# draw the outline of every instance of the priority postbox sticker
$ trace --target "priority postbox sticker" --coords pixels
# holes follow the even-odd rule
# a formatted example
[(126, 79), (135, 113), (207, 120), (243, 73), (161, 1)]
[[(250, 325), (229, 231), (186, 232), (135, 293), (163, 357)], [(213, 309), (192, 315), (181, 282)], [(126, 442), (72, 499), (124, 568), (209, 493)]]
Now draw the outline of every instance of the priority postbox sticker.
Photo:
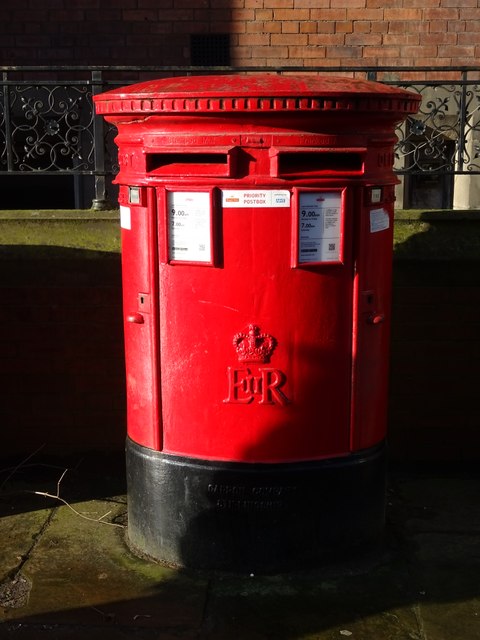
[(254, 208), (259, 207), (263, 208), (286, 207), (290, 207), (290, 192), (286, 190), (268, 190), (270, 189), (258, 190), (255, 189), (251, 190), (222, 190), (222, 206), (225, 208)]

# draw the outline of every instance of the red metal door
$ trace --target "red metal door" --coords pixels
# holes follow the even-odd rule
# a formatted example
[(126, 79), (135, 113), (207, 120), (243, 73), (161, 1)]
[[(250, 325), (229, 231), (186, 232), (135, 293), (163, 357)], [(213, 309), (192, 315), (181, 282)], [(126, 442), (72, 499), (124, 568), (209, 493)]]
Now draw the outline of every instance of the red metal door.
[(155, 250), (157, 234), (154, 197), (154, 190), (121, 187), (119, 199), (121, 206), (123, 295), (127, 396), (127, 419), (129, 436), (135, 441), (155, 450), (161, 449), (161, 431), (159, 423), (159, 372), (158, 349), (158, 310), (157, 255)]
[[(189, 188), (189, 193), (157, 188), (160, 248), (159, 311), (162, 380), (161, 387), (164, 452), (207, 459), (259, 462), (278, 462), (317, 459), (347, 454), (350, 446), (350, 420), (353, 270), (352, 265), (352, 215), (347, 196), (343, 198), (342, 261), (291, 265), (298, 237), (297, 212), (301, 197), (291, 198), (291, 192), (260, 188), (226, 191)], [(181, 234), (172, 235), (170, 227), (182, 224), (176, 203), (180, 203), (180, 213), (187, 216), (195, 209), (202, 230), (191, 237), (202, 238), (202, 248), (211, 240), (210, 251), (200, 260), (196, 242)]]

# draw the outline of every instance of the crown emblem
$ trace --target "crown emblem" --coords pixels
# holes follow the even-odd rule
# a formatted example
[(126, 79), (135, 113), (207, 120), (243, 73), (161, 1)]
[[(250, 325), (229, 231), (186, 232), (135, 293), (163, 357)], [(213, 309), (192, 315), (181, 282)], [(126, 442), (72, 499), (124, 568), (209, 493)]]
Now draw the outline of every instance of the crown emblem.
[(241, 332), (234, 335), (233, 344), (236, 350), (239, 362), (249, 362), (268, 363), (277, 343), (276, 339), (272, 336), (268, 334), (260, 333), (260, 328), (253, 324), (249, 324), (247, 332)]

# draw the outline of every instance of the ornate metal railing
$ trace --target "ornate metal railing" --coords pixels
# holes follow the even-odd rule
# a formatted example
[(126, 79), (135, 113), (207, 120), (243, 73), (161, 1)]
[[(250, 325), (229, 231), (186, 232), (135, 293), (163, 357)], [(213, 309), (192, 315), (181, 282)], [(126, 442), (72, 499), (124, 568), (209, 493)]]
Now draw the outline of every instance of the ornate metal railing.
[(113, 141), (115, 131), (93, 112), (92, 95), (146, 78), (185, 74), (251, 71), (314, 73), (352, 75), (380, 81), (415, 91), (424, 96), (420, 112), (398, 127), (398, 135), (396, 171), (403, 176), (480, 174), (480, 67), (445, 68), (351, 67), (266, 68), (130, 67), (74, 67), (64, 68), (42, 67), (2, 67), (2, 90), (0, 94), (0, 175), (34, 173), (50, 174), (89, 175), (95, 177), (95, 192), (94, 207), (102, 208), (108, 200), (108, 185), (116, 170), (116, 150)]

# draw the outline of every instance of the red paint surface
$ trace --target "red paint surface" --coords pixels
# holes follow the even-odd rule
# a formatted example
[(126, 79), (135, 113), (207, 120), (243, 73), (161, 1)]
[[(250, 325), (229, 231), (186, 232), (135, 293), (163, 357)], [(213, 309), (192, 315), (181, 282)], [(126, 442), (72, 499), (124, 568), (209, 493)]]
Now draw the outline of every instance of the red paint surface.
[[(123, 229), (124, 292), (129, 436), (139, 444), (170, 453), (207, 459), (260, 462), (283, 462), (336, 457), (380, 443), (385, 438), (391, 279), (393, 188), (396, 181), (391, 169), (394, 124), (417, 109), (418, 97), (389, 87), (351, 80), (287, 79), (268, 76), (261, 79), (248, 77), (171, 79), (110, 92), (96, 98), (98, 108), (119, 128), (121, 202), (131, 210), (131, 229)], [(302, 188), (344, 192), (341, 260), (336, 264), (300, 264), (294, 260), (296, 236), (296, 201)], [(168, 190), (211, 192), (213, 253), (210, 265), (168, 261)], [(221, 207), (221, 191), (233, 189), (290, 192), (292, 202), (283, 206)], [(237, 352), (238, 334), (249, 335), (262, 354), (261, 334), (268, 334), (269, 353), (253, 363)], [(371, 212), (380, 209), (388, 222), (383, 230), (371, 232)], [(141, 204), (128, 204), (128, 185), (140, 186)], [(370, 187), (382, 188), (380, 202), (371, 203)], [(149, 309), (138, 307), (139, 295), (148, 293)], [(239, 100), (221, 101), (231, 91)]]

